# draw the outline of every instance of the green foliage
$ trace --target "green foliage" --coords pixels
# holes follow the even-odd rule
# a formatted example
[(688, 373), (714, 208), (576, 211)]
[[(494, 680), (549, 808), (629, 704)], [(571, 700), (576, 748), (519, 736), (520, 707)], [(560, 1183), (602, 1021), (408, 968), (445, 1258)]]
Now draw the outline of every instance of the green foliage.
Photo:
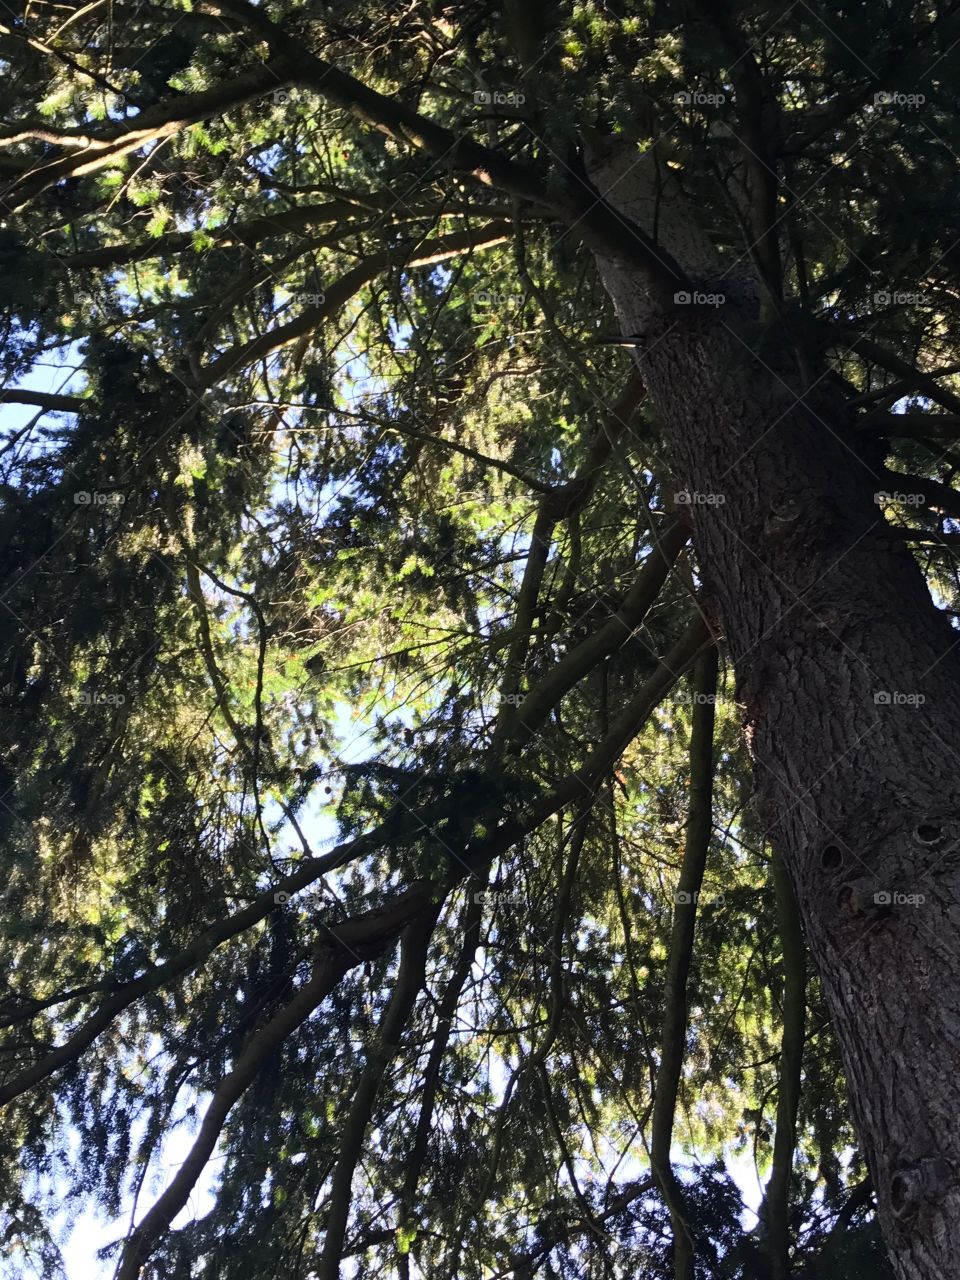
[[(583, 670), (520, 751), (494, 738), (496, 722), (615, 615), (659, 542), (674, 489), (662, 424), (644, 403), (621, 433), (603, 421), (631, 370), (589, 250), (550, 216), (380, 132), (307, 83), (235, 90), (262, 69), (266, 44), (230, 7), (117, 3), (71, 14), (49, 7), (0, 37), (4, 132), (0, 168), (12, 207), (0, 237), (4, 387), (50, 385), (77, 404), (4, 407), (0, 481), (0, 821), (4, 850), (0, 1085), (16, 1080), (111, 998), (336, 842), (380, 834), (177, 975), (127, 1004), (86, 1050), (5, 1108), (0, 1175), (7, 1274), (58, 1275), (53, 1190), (122, 1220), (170, 1134), (195, 1131), (211, 1093), (305, 983), (330, 930), (426, 881), (442, 908), (421, 988), (398, 1044), (385, 1054), (378, 1033), (399, 978), (394, 942), (362, 951), (325, 1001), (271, 1052), (228, 1116), (210, 1175), (214, 1207), (157, 1240), (146, 1274), (167, 1279), (318, 1275), (331, 1182), (365, 1066), (387, 1058), (368, 1122), (349, 1215), (347, 1247), (360, 1275), (668, 1276), (673, 1252), (668, 1211), (654, 1189), (619, 1199), (650, 1172), (647, 1142), (690, 785), (691, 701), (685, 676), (592, 781), (546, 815), (537, 808), (573, 775), (688, 625), (707, 570), (685, 552), (641, 624)], [(949, 22), (931, 38), (926, 115), (879, 106), (859, 49), (881, 64), (933, 13), (928, 5), (778, 9), (749, 3), (733, 15), (760, 60), (785, 131), (801, 133), (839, 101), (850, 105), (782, 159), (787, 307), (810, 323), (798, 345), (817, 372), (885, 405), (890, 378), (822, 326), (851, 318), (927, 369), (951, 365), (956, 346), (956, 42)], [(254, 6), (372, 88), (521, 163), (551, 192), (580, 169), (579, 132), (588, 127), (648, 142), (656, 136), (721, 247), (743, 243), (727, 180), (737, 163), (728, 49), (709, 22), (680, 23), (674, 4), (478, 6), (337, 3)], [(748, 1280), (767, 1262), (730, 1170), (769, 1172), (779, 1079), (783, 958), (764, 827), (753, 811), (733, 673), (723, 667), (717, 705), (713, 828), (688, 989), (689, 1020), (673, 1147), (700, 1251), (697, 1276)], [(830, 1235), (860, 1169), (838, 1054), (816, 980), (811, 978), (790, 1213), (798, 1277), (887, 1275), (872, 1218)], [(174, 126), (43, 186), (43, 165), (76, 153), (71, 130), (107, 138), (164, 109)], [(521, 586), (541, 495), (590, 471), (590, 490), (552, 524), (541, 580), (523, 617)], [(957, 454), (922, 440), (896, 445), (894, 467), (952, 482)], [(954, 561), (934, 542), (920, 557), (944, 607), (960, 605)], [(426, 244), (470, 232), (477, 240), (428, 265), (409, 265)], [(675, 93), (727, 91), (720, 109), (676, 109)], [(951, 531), (947, 514), (919, 510), (909, 521), (931, 535)], [(195, 119), (179, 100), (210, 91), (223, 96)], [(921, 306), (874, 304), (874, 295), (918, 290)], [(917, 92), (891, 59), (884, 91)], [(584, 791), (593, 802), (577, 857), (576, 813)], [(464, 951), (471, 899), (488, 893)], [(160, 1191), (147, 1179), (137, 1213)]]

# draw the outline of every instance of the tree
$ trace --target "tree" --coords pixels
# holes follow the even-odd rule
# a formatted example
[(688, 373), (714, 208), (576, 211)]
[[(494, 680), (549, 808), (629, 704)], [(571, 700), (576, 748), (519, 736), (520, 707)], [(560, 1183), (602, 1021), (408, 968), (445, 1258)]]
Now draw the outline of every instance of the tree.
[[(674, 1276), (676, 1280), (950, 1274), (960, 1215), (951, 1069), (958, 1053), (957, 495), (956, 91), (960, 17), (957, 5), (551, 4), (124, 4), (32, 8), (0, 22), (4, 302), (2, 496), (4, 935), (4, 1249), (17, 1274), (61, 1269), (54, 1206), (62, 1187), (124, 1221), (108, 1254), (121, 1276)], [(765, 1185), (756, 1228), (743, 1224), (733, 1156), (750, 1148)], [(166, 1182), (155, 1171), (173, 1134), (189, 1137), (189, 1154)], [(185, 1223), (178, 1215), (206, 1184), (215, 1207)]]

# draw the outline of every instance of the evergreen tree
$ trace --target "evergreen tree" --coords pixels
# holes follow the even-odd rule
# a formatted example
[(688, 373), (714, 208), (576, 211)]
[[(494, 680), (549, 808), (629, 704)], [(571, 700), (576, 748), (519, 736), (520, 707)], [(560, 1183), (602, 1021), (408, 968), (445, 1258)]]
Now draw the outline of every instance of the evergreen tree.
[[(960, 1044), (960, 797), (957, 780), (960, 469), (959, 6), (951, 4), (408, 3), (212, 0), (146, 5), (11, 6), (0, 19), (0, 292), (0, 817), (4, 846), (0, 1087), (4, 1275), (65, 1275), (59, 1215), (95, 1206), (116, 1232), (88, 1273), (169, 1280), (638, 1276), (679, 1280), (937, 1280), (951, 1274), (960, 1221), (960, 1144), (953, 1082)], [(763, 1186), (756, 1216), (742, 1202), (746, 1166)]]

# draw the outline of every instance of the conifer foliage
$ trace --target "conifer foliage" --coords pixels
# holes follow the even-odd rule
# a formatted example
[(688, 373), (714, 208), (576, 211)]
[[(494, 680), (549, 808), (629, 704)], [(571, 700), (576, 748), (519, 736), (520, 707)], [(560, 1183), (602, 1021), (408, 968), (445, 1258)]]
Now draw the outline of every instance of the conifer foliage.
[[(708, 521), (733, 520), (743, 461), (717, 446), (711, 490), (698, 489), (681, 439), (689, 376), (657, 381), (651, 333), (633, 334), (610, 270), (630, 269), (672, 327), (696, 320), (697, 368), (725, 343), (772, 385), (797, 382), (842, 470), (875, 493), (875, 588), (882, 593), (891, 546), (921, 571), (946, 629), (959, 612), (960, 331), (960, 4), (551, 0), (359, 0), (96, 0), (76, 8), (43, 1), (0, 11), (0, 969), (0, 1265), (7, 1276), (68, 1277), (64, 1228), (86, 1211), (112, 1224), (83, 1274), (128, 1280), (574, 1278), (682, 1280), (929, 1280), (937, 1187), (960, 1171), (925, 1148), (878, 1198), (868, 1105), (847, 1106), (856, 1057), (820, 981), (827, 962), (777, 805), (764, 804), (764, 777), (784, 770), (751, 735), (741, 690), (768, 657), (738, 650)], [(875, 714), (925, 716), (923, 692), (880, 687)], [(698, 237), (722, 267), (700, 279), (684, 259)], [(635, 165), (656, 175), (644, 212), (631, 194)], [(825, 735), (821, 771), (856, 764)], [(837, 667), (858, 662), (859, 641), (844, 634)], [(604, 180), (607, 154), (628, 155), (620, 180)], [(843, 407), (828, 427), (813, 388)], [(818, 857), (829, 874), (847, 853), (829, 844)], [(862, 934), (895, 927), (864, 909)], [(956, 771), (957, 741), (931, 747)], [(845, 692), (821, 689), (825, 718)], [(766, 554), (746, 527), (742, 555)]]

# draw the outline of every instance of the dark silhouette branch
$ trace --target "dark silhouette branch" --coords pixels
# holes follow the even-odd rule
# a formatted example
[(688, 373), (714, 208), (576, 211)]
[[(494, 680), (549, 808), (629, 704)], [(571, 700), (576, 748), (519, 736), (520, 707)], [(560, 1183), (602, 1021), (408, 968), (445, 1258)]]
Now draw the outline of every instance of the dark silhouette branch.
[(117, 1280), (135, 1280), (157, 1240), (183, 1206), (213, 1151), (229, 1112), (252, 1082), (263, 1065), (291, 1033), (315, 1011), (350, 966), (342, 951), (329, 943), (318, 954), (311, 977), (292, 1000), (259, 1032), (248, 1043), (233, 1069), (216, 1090), (190, 1151), (166, 1189), (127, 1240), (117, 1273)]
[(2, 194), (4, 204), (12, 210), (22, 207), (45, 190), (67, 179), (81, 177), (95, 172), (150, 143), (175, 135), (185, 128), (262, 97), (267, 93), (290, 83), (282, 64), (275, 60), (248, 71), (239, 73), (228, 82), (196, 93), (176, 96), (143, 110), (130, 121), (109, 121), (94, 131), (86, 127), (52, 131), (43, 123), (19, 123), (0, 133), (0, 149), (34, 139), (70, 149), (70, 153), (56, 158), (22, 162), (22, 172)]
[[(828, 328), (838, 331), (849, 344), (849, 349), (855, 351), (869, 361), (900, 379), (895, 390), (900, 394), (910, 390), (921, 393), (955, 414), (960, 414), (960, 396), (939, 384), (936, 378), (956, 371), (956, 366), (951, 366), (937, 374), (925, 373), (891, 351), (863, 335), (852, 336), (850, 330), (844, 326), (834, 325)], [(893, 392), (894, 388), (885, 388), (879, 393), (885, 396), (889, 392)]]
[(338, 1280), (349, 1213), (352, 1183), (379, 1088), (388, 1067), (399, 1050), (402, 1035), (424, 983), (428, 948), (440, 910), (439, 905), (434, 905), (409, 925), (402, 936), (400, 965), (389, 1002), (382, 1020), (377, 1044), (371, 1047), (347, 1116), (339, 1131), (339, 1155), (332, 1179), (323, 1247), (317, 1266), (317, 1280)]
[(517, 599), (515, 622), (500, 689), (500, 704), (494, 736), (495, 749), (500, 749), (509, 739), (517, 721), (513, 702), (520, 687), (550, 544), (557, 523), (578, 513), (588, 502), (603, 464), (612, 449), (612, 440), (623, 432), (644, 394), (643, 384), (638, 374), (633, 374), (613, 408), (606, 414), (589, 453), (587, 463), (581, 474), (543, 497), (537, 509), (529, 550)]
[(325, 289), (323, 302), (307, 307), (297, 317), (227, 351), (206, 365), (202, 371), (200, 386), (208, 390), (233, 372), (258, 360), (314, 330), (324, 319), (333, 314), (377, 276), (396, 264), (408, 270), (445, 261), (462, 253), (491, 247), (506, 240), (510, 234), (509, 224), (496, 222), (475, 231), (469, 230), (427, 240), (405, 254), (386, 250), (370, 255)]
[[(318, 881), (326, 872), (430, 830), (433, 824), (450, 815), (451, 801), (445, 800), (418, 810), (398, 806), (396, 814), (372, 831), (341, 844), (320, 858), (306, 859), (294, 873), (282, 878), (246, 907), (205, 930), (198, 939), (169, 960), (119, 989), (79, 1026), (66, 1041), (0, 1088), (0, 1107), (18, 1097), (49, 1076), (78, 1059), (120, 1013), (138, 999), (165, 986), (204, 962), (220, 944), (256, 925), (275, 908), (277, 892), (294, 893)], [(703, 647), (713, 641), (699, 613), (610, 729), (577, 770), (567, 775), (554, 789), (533, 801), (522, 816), (508, 819), (472, 847), (450, 884), (455, 883), (470, 870), (482, 867), (535, 829), (566, 805), (580, 799), (611, 766)], [(475, 811), (479, 816), (485, 801), (479, 799)], [(458, 814), (462, 817), (462, 802), (457, 800)]]
[(953, 518), (960, 519), (960, 492), (940, 481), (884, 468), (881, 473), (884, 482), (889, 485), (891, 492), (909, 492), (911, 496), (920, 497), (927, 508), (940, 511)]
[(877, 411), (864, 416), (856, 425), (858, 432), (894, 439), (945, 441), (952, 444), (960, 440), (960, 414), (946, 413), (931, 413), (912, 411), (901, 413)]
[(799, 913), (789, 874), (778, 851), (773, 850), (771, 867), (776, 897), (783, 957), (783, 972), (782, 1041), (779, 1068), (776, 1125), (771, 1172), (758, 1218), (765, 1228), (766, 1246), (771, 1266), (771, 1280), (788, 1280), (791, 1274), (790, 1245), (789, 1191), (796, 1143), (796, 1126), (800, 1097), (806, 1011), (806, 953)]
[(247, 1045), (234, 1068), (215, 1091), (193, 1146), (172, 1182), (127, 1241), (116, 1280), (135, 1280), (160, 1235), (182, 1208), (213, 1151), (227, 1116), (267, 1059), (317, 1007), (349, 969), (381, 954), (412, 920), (441, 903), (456, 885), (572, 801), (584, 802), (685, 669), (712, 640), (698, 613), (680, 642), (674, 646), (605, 737), (571, 776), (531, 806), (522, 819), (508, 819), (492, 836), (478, 839), (451, 868), (445, 884), (419, 880), (382, 906), (322, 930), (312, 977), (294, 998)]
[(558, 184), (548, 184), (539, 172), (525, 167), (463, 134), (458, 134), (401, 103), (378, 92), (311, 52), (302, 41), (269, 19), (259, 7), (242, 0), (203, 0), (202, 10), (235, 19), (260, 36), (289, 70), (292, 80), (312, 90), (403, 145), (422, 151), (450, 171), (467, 173), (483, 185), (536, 205), (570, 227), (584, 244), (593, 249), (607, 249), (643, 266), (652, 290), (665, 300), (689, 283), (682, 269), (641, 229), (613, 211), (588, 182), (566, 177)]
[(650, 1154), (652, 1169), (670, 1214), (674, 1240), (674, 1280), (694, 1280), (695, 1243), (680, 1182), (673, 1171), (670, 1155), (676, 1106), (685, 1049), (688, 1017), (687, 984), (693, 948), (697, 899), (701, 889), (712, 827), (714, 697), (717, 685), (717, 650), (713, 645), (697, 661), (693, 682), (695, 694), (690, 750), (690, 796), (685, 848), (678, 883), (667, 969), (664, 984), (664, 1017), (661, 1058), (655, 1087)]
[(63, 412), (79, 412), (85, 407), (89, 407), (91, 402), (81, 397), (71, 395), (40, 392), (16, 388), (15, 389), (0, 391), (0, 403), (20, 404), (38, 407), (45, 410)]
[(680, 519), (671, 519), (659, 534), (634, 583), (627, 593), (618, 611), (598, 631), (571, 650), (527, 693), (513, 716), (509, 742), (516, 751), (527, 743), (562, 697), (601, 661), (622, 646), (639, 626), (657, 598), (689, 536), (689, 527)]
[[(412, 1216), (418, 1182), (426, 1159), (442, 1065), (451, 1034), (454, 1015), (464, 986), (470, 974), (480, 941), (480, 927), (484, 909), (480, 889), (486, 885), (486, 877), (479, 872), (472, 882), (478, 887), (468, 895), (462, 911), (461, 944), (454, 969), (446, 985), (438, 1007), (435, 1033), (423, 1078), (423, 1087), (418, 1118), (399, 1202), (399, 1225), (406, 1225)], [(399, 1258), (398, 1264), (403, 1271), (405, 1259)]]

